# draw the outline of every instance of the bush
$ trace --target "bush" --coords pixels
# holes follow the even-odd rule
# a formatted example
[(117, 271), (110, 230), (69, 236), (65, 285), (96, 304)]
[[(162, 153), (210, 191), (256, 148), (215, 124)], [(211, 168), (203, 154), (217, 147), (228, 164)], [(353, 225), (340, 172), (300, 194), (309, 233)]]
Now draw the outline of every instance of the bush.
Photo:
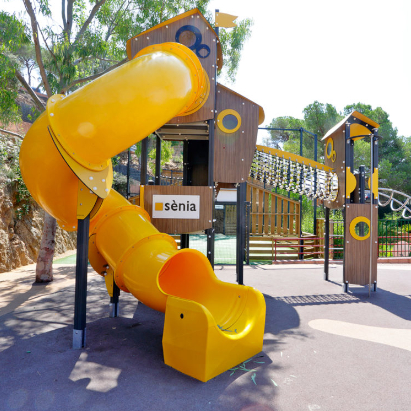
[(19, 154), (21, 142), (14, 143), (9, 139), (5, 140), (0, 138), (0, 184), (3, 188), (7, 187), (16, 193), (15, 196), (16, 203), (15, 204), (15, 214), (17, 219), (21, 219), (25, 215), (27, 215), (30, 211), (32, 203), (32, 198), (22, 178), (19, 162)]

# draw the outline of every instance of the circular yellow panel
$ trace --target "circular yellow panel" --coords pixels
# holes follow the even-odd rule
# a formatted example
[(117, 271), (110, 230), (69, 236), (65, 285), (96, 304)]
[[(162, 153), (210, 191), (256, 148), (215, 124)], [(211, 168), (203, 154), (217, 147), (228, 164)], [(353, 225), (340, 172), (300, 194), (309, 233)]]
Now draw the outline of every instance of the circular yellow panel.
[(331, 159), (333, 163), (336, 159), (336, 153), (333, 146), (333, 140), (334, 139), (330, 138), (327, 140), (326, 147), (326, 154), (327, 158)]
[(241, 126), (241, 117), (237, 111), (230, 109), (226, 109), (221, 112), (217, 117), (217, 124), (220, 130), (226, 133), (233, 133), (237, 131)]
[[(351, 221), (349, 228), (351, 236), (355, 239), (360, 241), (368, 239), (370, 235), (370, 220), (364, 216), (360, 216), (355, 218)], [(364, 235), (362, 236), (356, 233), (356, 225), (360, 223), (365, 223), (368, 227), (367, 226), (368, 229)]]

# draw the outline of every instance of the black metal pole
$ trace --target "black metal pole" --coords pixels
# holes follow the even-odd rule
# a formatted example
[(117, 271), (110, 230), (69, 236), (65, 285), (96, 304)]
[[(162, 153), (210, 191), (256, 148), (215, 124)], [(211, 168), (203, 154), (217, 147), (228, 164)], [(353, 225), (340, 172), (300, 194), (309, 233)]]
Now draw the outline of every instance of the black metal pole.
[[(299, 196), (300, 208), (300, 232), (299, 237), (302, 238), (302, 229), (301, 231), (302, 223), (302, 195)], [(300, 133), (300, 156), (303, 156), (303, 128), (301, 128), (299, 129)], [(304, 249), (303, 244), (303, 240), (299, 240), (300, 246), (299, 259), (302, 260), (304, 259), (304, 253), (303, 255)]]
[(127, 189), (126, 198), (129, 199), (130, 195), (130, 170), (131, 154), (130, 147), (128, 150), (127, 173)]
[(243, 285), (243, 268), (245, 257), (245, 237), (246, 233), (245, 226), (245, 212), (246, 190), (246, 183), (240, 183), (237, 187), (237, 216), (236, 239), (236, 262), (237, 280), (238, 284)]
[(87, 294), (87, 280), (88, 258), (89, 225), (90, 219), (88, 215), (85, 219), (78, 219), (77, 240), (76, 273), (75, 288), (74, 317), (73, 340), (73, 349), (80, 349), (86, 346), (86, 316)]
[[(314, 198), (313, 203), (313, 232), (315, 236), (317, 233), (317, 198)], [(314, 134), (314, 161), (318, 162), (317, 161), (318, 155), (318, 146), (317, 148), (318, 143), (318, 139), (317, 134)], [(316, 171), (314, 178), (314, 184), (315, 194), (317, 191), (317, 173)]]
[(327, 282), (329, 279), (329, 260), (330, 228), (330, 218), (329, 220), (330, 213), (330, 209), (327, 207), (325, 207), (325, 211), (324, 232), (324, 278)]
[[(212, 188), (212, 225), (214, 225), (213, 221), (215, 212), (214, 199), (215, 195), (214, 194), (214, 129), (215, 123), (213, 118), (207, 122), (209, 122), (209, 141), (208, 164), (208, 186)], [(215, 231), (213, 227), (205, 230), (207, 238), (207, 256), (214, 270), (214, 253)]]
[(156, 149), (155, 168), (155, 185), (161, 185), (161, 140), (159, 136), (156, 136)]
[[(183, 177), (182, 186), (186, 186), (190, 185), (188, 179), (188, 146), (189, 142), (190, 141), (186, 140), (183, 143)], [(180, 235), (180, 249), (189, 248), (189, 234), (185, 233), (181, 234)]]
[(248, 265), (251, 263), (249, 262), (250, 256), (250, 216), (251, 204), (250, 202), (246, 202), (245, 204), (246, 214), (246, 265)]
[(110, 317), (118, 317), (119, 315), (119, 302), (120, 290), (113, 278), (113, 295), (110, 299)]
[(141, 163), (140, 161), (141, 167), (140, 184), (142, 185), (146, 185), (147, 183), (147, 172), (148, 152), (148, 136), (141, 141), (142, 146), (141, 147)]

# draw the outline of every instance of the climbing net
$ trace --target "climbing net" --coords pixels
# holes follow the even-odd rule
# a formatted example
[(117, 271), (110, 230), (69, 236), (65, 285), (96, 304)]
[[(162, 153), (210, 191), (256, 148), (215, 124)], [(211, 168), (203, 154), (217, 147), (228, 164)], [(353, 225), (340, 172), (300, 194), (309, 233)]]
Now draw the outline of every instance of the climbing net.
[(303, 160), (300, 162), (286, 157), (287, 152), (282, 156), (261, 151), (256, 150), (254, 156), (250, 172), (250, 177), (265, 184), (273, 187), (277, 187), (302, 195), (304, 195), (311, 199), (316, 198), (333, 201), (337, 198), (338, 190), (338, 177), (334, 172), (321, 169), (316, 165), (323, 166), (318, 163), (313, 167), (314, 162), (307, 161), (305, 165)]

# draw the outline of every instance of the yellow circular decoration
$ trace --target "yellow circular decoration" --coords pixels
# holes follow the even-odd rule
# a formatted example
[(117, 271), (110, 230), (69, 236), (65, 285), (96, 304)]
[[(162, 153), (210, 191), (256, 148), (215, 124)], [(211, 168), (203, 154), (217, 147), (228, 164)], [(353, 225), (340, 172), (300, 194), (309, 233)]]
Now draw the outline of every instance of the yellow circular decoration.
[(332, 162), (335, 162), (336, 158), (336, 153), (333, 146), (333, 140), (334, 139), (330, 138), (327, 140), (326, 147), (326, 157), (330, 159), (331, 159)]
[(231, 109), (227, 109), (219, 113), (217, 117), (217, 124), (220, 130), (226, 133), (233, 133), (237, 131), (241, 126), (241, 117), (237, 111)]
[[(360, 241), (365, 240), (370, 237), (370, 220), (364, 216), (360, 216), (355, 218), (351, 221), (349, 228), (350, 233), (353, 238)], [(363, 222), (367, 224), (369, 229), (367, 234), (363, 236), (362, 237), (356, 234), (355, 229), (356, 225), (361, 222)]]

